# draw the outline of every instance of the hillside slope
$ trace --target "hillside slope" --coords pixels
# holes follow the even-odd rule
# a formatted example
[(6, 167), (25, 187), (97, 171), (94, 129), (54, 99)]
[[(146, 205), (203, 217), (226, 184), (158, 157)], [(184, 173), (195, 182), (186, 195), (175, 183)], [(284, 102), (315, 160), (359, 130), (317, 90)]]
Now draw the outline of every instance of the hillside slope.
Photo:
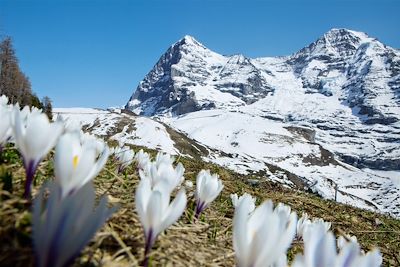
[(269, 120), (261, 117), (239, 112), (217, 110), (201, 111), (192, 113), (174, 118), (162, 118), (162, 121), (140, 116), (119, 110), (108, 111), (92, 109), (54, 109), (57, 115), (76, 123), (80, 123), (84, 129), (103, 138), (122, 143), (160, 150), (172, 154), (215, 163), (242, 174), (255, 174), (259, 177), (280, 183), (288, 187), (303, 190), (310, 190), (327, 199), (335, 199), (340, 202), (400, 217), (400, 190), (394, 187), (389, 177), (400, 173), (392, 171), (375, 171), (368, 169), (360, 169), (336, 160), (332, 153), (325, 149), (314, 140), (314, 131), (310, 128), (287, 124), (276, 120)]
[[(384, 266), (398, 266), (400, 258), (400, 221), (387, 216), (322, 199), (315, 195), (287, 188), (256, 175), (241, 175), (216, 165), (186, 157), (180, 157), (176, 159), (185, 166), (185, 179), (194, 181), (199, 169), (208, 169), (220, 175), (225, 187), (221, 194), (204, 213), (199, 222), (193, 223), (191, 210), (194, 206), (193, 190), (188, 188), (189, 197), (188, 210), (179, 221), (159, 237), (152, 253), (152, 266), (234, 266), (234, 258), (232, 239), (232, 220), (234, 208), (231, 203), (230, 194), (247, 192), (256, 197), (258, 202), (271, 198), (275, 203), (281, 202), (291, 206), (299, 215), (306, 211), (310, 216), (332, 222), (332, 230), (338, 235), (355, 235), (364, 250), (369, 250), (377, 246), (383, 255)], [(144, 239), (139, 220), (135, 211), (134, 192), (139, 180), (136, 167), (132, 165), (122, 174), (117, 173), (117, 163), (110, 160), (105, 168), (94, 181), (97, 189), (98, 197), (107, 194), (112, 205), (119, 205), (118, 211), (111, 219), (96, 235), (73, 266), (137, 266), (143, 255)], [(4, 190), (4, 183), (0, 192), (0, 227), (1, 231), (0, 262), (2, 266), (33, 266), (34, 261), (31, 242), (31, 217), (26, 201), (21, 199), (24, 186), (24, 170), (15, 149), (10, 147), (5, 150), (0, 167), (0, 178), (7, 173), (12, 173), (13, 186), (12, 193)], [(38, 189), (53, 173), (53, 164), (46, 159), (39, 167), (34, 188), (34, 195)], [(302, 250), (302, 241), (295, 241), (289, 253), (289, 260)], [(131, 146), (136, 151), (141, 147)], [(156, 152), (151, 149), (150, 153), (154, 156)]]

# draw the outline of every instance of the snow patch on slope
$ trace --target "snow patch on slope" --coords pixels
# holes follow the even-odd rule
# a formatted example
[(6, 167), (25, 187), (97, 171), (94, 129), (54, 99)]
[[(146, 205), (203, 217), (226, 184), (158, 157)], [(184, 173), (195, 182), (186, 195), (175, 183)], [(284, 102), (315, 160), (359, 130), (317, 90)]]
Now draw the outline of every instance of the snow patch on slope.
[(174, 142), (171, 138), (164, 125), (160, 123), (145, 117), (135, 117), (117, 111), (119, 110), (110, 111), (88, 108), (55, 108), (53, 111), (55, 115), (55, 120), (59, 115), (64, 119), (78, 123), (93, 134), (97, 135), (106, 139), (115, 140), (121, 143), (147, 147), (147, 148), (154, 149), (168, 153), (172, 155), (176, 155), (180, 153), (174, 146)]
[(174, 142), (171, 138), (164, 125), (161, 124), (151, 119), (143, 117), (138, 117), (134, 123), (135, 130), (129, 131), (127, 126), (125, 126), (122, 132), (115, 134), (112, 139), (118, 140), (126, 144), (130, 144), (139, 146), (143, 146), (152, 149), (160, 150), (169, 154), (174, 155), (179, 154), (178, 150), (174, 147)]

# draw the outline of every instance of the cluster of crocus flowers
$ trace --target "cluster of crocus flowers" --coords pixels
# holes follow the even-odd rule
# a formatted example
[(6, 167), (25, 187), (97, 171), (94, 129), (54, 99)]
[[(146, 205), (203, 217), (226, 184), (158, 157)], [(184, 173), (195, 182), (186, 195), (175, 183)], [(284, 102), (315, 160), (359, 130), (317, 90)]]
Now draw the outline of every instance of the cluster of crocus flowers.
[(298, 222), (296, 213), (292, 212), (289, 206), (279, 203), (274, 209), (271, 201), (265, 201), (255, 209), (255, 198), (248, 194), (239, 197), (235, 194), (231, 195), (235, 211), (233, 226), (233, 242), (236, 258), (237, 266), (242, 267), (267, 266), (280, 267), (284, 267), (288, 266), (286, 257), (286, 253), (291, 244), (294, 239), (297, 227), (297, 235), (302, 237), (304, 242), (304, 253), (296, 256), (294, 261), (291, 267), (315, 267), (319, 266), (330, 267), (377, 267), (381, 265), (382, 261), (382, 257), (378, 250), (375, 249), (367, 253), (362, 251), (355, 237), (340, 237), (337, 241), (338, 247), (336, 247), (336, 241), (334, 235), (330, 230), (331, 224), (320, 219), (310, 220), (305, 213)]
[(182, 164), (178, 163), (177, 167), (173, 167), (173, 160), (170, 156), (159, 153), (154, 162), (149, 161), (144, 169), (139, 171), (141, 180), (136, 190), (135, 201), (137, 212), (144, 231), (145, 241), (145, 258), (142, 265), (147, 266), (149, 261), (149, 254), (159, 234), (179, 219), (183, 213), (186, 206), (187, 200), (185, 190), (181, 188), (171, 203), (170, 200), (172, 192), (179, 187), (183, 180), (184, 169)]
[(114, 152), (114, 158), (117, 160), (118, 164), (118, 173), (121, 173), (133, 162), (135, 154), (133, 150), (126, 146), (122, 146), (114, 149), (113, 154)]
[(293, 267), (316, 267), (320, 266), (345, 267), (377, 267), (382, 265), (382, 257), (378, 250), (375, 249), (365, 254), (361, 250), (359, 244), (356, 242), (346, 242), (338, 251), (336, 247), (335, 237), (331, 231), (327, 231), (323, 224), (319, 223), (311, 226), (308, 231), (304, 234), (303, 240), (304, 240), (304, 255), (297, 255), (292, 266)]
[(103, 141), (91, 135), (83, 133), (79, 127), (65, 127), (65, 121), (61, 119), (51, 122), (41, 110), (26, 106), (22, 109), (17, 105), (7, 105), (8, 99), (2, 95), (0, 99), (0, 148), (8, 142), (14, 142), (21, 155), (26, 174), (25, 190), (24, 195), (27, 199), (31, 197), (31, 187), (38, 165), (54, 146), (56, 146), (54, 159), (55, 181), (42, 186), (38, 195), (33, 202), (33, 211), (32, 224), (34, 249), (36, 257), (36, 265), (42, 267), (59, 267), (71, 265), (80, 252), (115, 209), (108, 207), (107, 197), (103, 197), (96, 208), (95, 192), (91, 181), (105, 165), (108, 155), (108, 147)]
[(182, 163), (178, 163), (175, 168), (173, 165), (174, 158), (169, 155), (161, 153), (158, 153), (155, 160), (147, 162), (143, 169), (139, 169), (139, 175), (141, 179), (149, 179), (151, 183), (152, 187), (156, 186), (158, 183), (163, 182), (165, 187), (167, 188), (170, 193), (176, 188), (180, 186), (184, 179), (183, 175), (185, 170)]
[(208, 207), (211, 202), (215, 200), (222, 190), (223, 186), (222, 182), (219, 178), (218, 174), (211, 174), (209, 170), (201, 170), (198, 174), (196, 180), (196, 199), (195, 218), (198, 218), (201, 213)]
[[(113, 213), (116, 208), (108, 208), (106, 196), (96, 201), (92, 180), (103, 168), (106, 163), (109, 153), (107, 145), (96, 137), (82, 132), (79, 125), (70, 124), (67, 128), (62, 118), (52, 123), (39, 109), (24, 107), (21, 111), (18, 105), (8, 105), (8, 99), (2, 95), (0, 99), (0, 149), (12, 139), (21, 154), (26, 172), (25, 196), (30, 197), (31, 184), (38, 165), (55, 145), (54, 161), (55, 181), (43, 186), (33, 203), (32, 228), (36, 265), (40, 267), (67, 266), (71, 264), (95, 233)], [(297, 267), (331, 266), (336, 267), (373, 267), (382, 265), (382, 257), (377, 249), (366, 253), (362, 251), (355, 237), (340, 237), (336, 240), (330, 229), (332, 224), (319, 219), (310, 219), (306, 213), (297, 222), (297, 216), (289, 206), (280, 203), (274, 208), (272, 201), (266, 201), (257, 207), (255, 198), (246, 193), (240, 197), (236, 194), (231, 195), (232, 203), (235, 209), (233, 224), (233, 243), (238, 267), (271, 266), (275, 267), (288, 266), (286, 253), (296, 235), (304, 241), (304, 254), (296, 256), (292, 266)], [(174, 166), (175, 159), (168, 154), (158, 153), (154, 161), (142, 150), (136, 154), (127, 147), (118, 147), (114, 152), (122, 170), (136, 160), (141, 179), (135, 193), (135, 203), (137, 212), (144, 231), (145, 247), (143, 266), (148, 266), (150, 252), (158, 236), (181, 217), (187, 204), (187, 196), (183, 184), (184, 167), (180, 162)], [(217, 174), (211, 174), (209, 170), (201, 170), (197, 176), (195, 193), (196, 201), (195, 217), (198, 217), (222, 191), (223, 185)], [(189, 189), (194, 186), (190, 181), (186, 181), (185, 187)]]

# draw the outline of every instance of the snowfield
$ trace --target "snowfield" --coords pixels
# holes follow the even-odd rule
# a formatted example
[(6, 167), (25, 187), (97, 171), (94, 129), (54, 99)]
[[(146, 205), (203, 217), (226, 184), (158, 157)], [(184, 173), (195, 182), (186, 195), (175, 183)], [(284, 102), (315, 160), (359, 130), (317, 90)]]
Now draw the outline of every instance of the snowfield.
[[(294, 174), (302, 179), (306, 185), (311, 185), (310, 189), (315, 191), (325, 198), (334, 199), (337, 185), (337, 201), (364, 208), (376, 210), (400, 217), (400, 190), (395, 187), (390, 178), (396, 175), (400, 176), (400, 171), (375, 171), (368, 169), (363, 170), (344, 163), (336, 159), (318, 144), (304, 137), (302, 133), (296, 130), (297, 124), (284, 123), (279, 121), (266, 119), (252, 114), (222, 110), (211, 110), (194, 112), (181, 116), (163, 119), (172, 127), (184, 132), (191, 138), (212, 148), (222, 151), (230, 157), (213, 154), (207, 159), (213, 162), (227, 167), (241, 173), (248, 173), (268, 170), (268, 164), (277, 166)], [(272, 179), (289, 185), (292, 183), (285, 177), (273, 177)]]
[(78, 123), (93, 134), (104, 138), (105, 139), (115, 140), (123, 144), (129, 144), (146, 147), (152, 149), (156, 149), (172, 155), (178, 154), (179, 152), (174, 146), (174, 142), (168, 133), (164, 125), (146, 117), (135, 117), (122, 113), (117, 109), (113, 111), (109, 111), (87, 108), (56, 108), (53, 110), (56, 119), (59, 116), (65, 119)]

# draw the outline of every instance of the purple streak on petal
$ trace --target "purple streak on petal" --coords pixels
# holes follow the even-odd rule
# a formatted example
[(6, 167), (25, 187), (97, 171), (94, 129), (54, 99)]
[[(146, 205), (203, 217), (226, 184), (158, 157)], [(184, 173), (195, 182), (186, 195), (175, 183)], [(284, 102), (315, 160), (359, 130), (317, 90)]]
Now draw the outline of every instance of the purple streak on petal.
[(124, 168), (121, 163), (118, 168), (118, 174), (121, 174), (124, 170)]
[(2, 153), (3, 151), (3, 147), (0, 143), (0, 164), (3, 163)]
[(47, 261), (45, 265), (47, 267), (55, 266), (59, 257), (60, 252), (59, 249), (61, 245), (60, 243), (60, 239), (63, 232), (65, 223), (66, 221), (67, 213), (63, 213), (63, 217), (60, 221), (61, 223), (59, 224), (51, 242), (50, 249), (50, 250), (47, 256)]
[(152, 247), (153, 247), (155, 240), (155, 238), (157, 237), (153, 236), (153, 229), (150, 228), (150, 229), (148, 233), (149, 234), (145, 234), (145, 248), (144, 257), (145, 257), (142, 263), (142, 266), (147, 267), (149, 263), (149, 255), (148, 255), (150, 252)]
[(206, 207), (205, 202), (202, 202), (198, 200), (199, 201), (196, 201), (195, 217), (197, 219), (198, 219), (201, 213)]
[(37, 164), (34, 160), (30, 160), (27, 164), (25, 160), (24, 161), (25, 170), (26, 176), (25, 185), (24, 198), (29, 200), (31, 197), (31, 187), (34, 177), (38, 165), (38, 161)]
[[(75, 187), (73, 188), (68, 192), (67, 196), (71, 196), (71, 195), (75, 194), (75, 193), (77, 190), (77, 188)], [(60, 193), (60, 197), (62, 197), (62, 193)], [(60, 191), (62, 191), (61, 188)]]

